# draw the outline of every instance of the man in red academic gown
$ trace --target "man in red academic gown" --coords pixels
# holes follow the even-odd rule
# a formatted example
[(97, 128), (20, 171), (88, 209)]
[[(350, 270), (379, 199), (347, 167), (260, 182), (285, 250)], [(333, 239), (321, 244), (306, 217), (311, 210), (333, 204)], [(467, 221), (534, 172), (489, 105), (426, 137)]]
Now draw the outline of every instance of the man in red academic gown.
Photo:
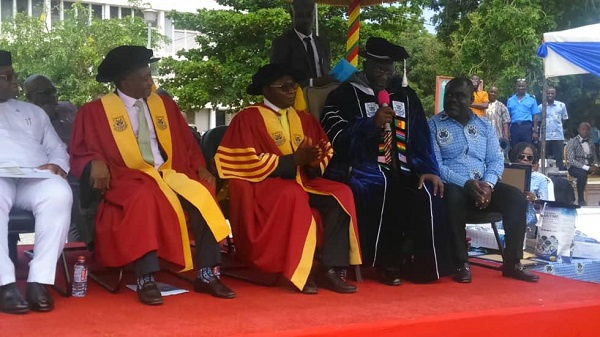
[[(264, 102), (244, 109), (237, 114), (231, 122), (218, 149), (215, 160), (219, 174), (222, 178), (229, 179), (230, 193), (230, 215), (237, 249), (241, 258), (267, 272), (282, 272), (297, 288), (305, 293), (313, 294), (317, 292), (317, 284), (339, 293), (354, 293), (357, 287), (346, 282), (344, 275), (349, 264), (357, 265), (361, 263), (354, 204), (352, 193), (346, 185), (320, 178), (332, 155), (331, 146), (319, 124), (309, 112), (293, 110), (292, 105), (301, 75), (278, 65), (268, 65), (261, 68), (254, 76), (247, 92), (252, 95), (264, 95)], [(323, 225), (323, 233), (319, 251), (320, 259), (316, 282), (310, 274), (317, 245), (317, 213)]]
[(206, 170), (204, 159), (177, 106), (169, 97), (150, 92), (153, 82), (148, 64), (157, 61), (151, 50), (138, 46), (120, 46), (109, 52), (98, 68), (97, 81), (115, 83), (117, 90), (83, 106), (77, 115), (69, 148), (73, 174), (79, 178), (89, 170), (89, 183), (103, 195), (96, 214), (95, 245), (99, 262), (107, 266), (121, 266), (134, 262), (138, 280), (138, 295), (141, 302), (149, 305), (162, 304), (162, 298), (152, 275), (159, 270), (158, 257), (179, 265), (186, 271), (193, 267), (185, 212), (193, 229), (196, 246), (196, 262), (200, 269), (193, 289), (199, 292), (206, 292), (220, 298), (232, 298), (236, 295), (220, 281), (218, 269), (221, 260), (218, 242), (229, 234), (229, 229), (214, 197), (214, 177)]

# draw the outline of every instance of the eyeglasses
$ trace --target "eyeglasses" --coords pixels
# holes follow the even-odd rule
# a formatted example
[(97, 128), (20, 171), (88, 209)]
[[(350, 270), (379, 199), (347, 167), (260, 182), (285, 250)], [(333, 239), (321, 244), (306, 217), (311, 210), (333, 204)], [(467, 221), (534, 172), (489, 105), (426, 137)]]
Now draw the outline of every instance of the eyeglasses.
[(0, 74), (0, 79), (4, 79), (3, 80), (8, 82), (12, 82), (17, 79), (16, 73), (12, 72), (14, 73), (4, 74)]
[(524, 78), (520, 78), (515, 81), (519, 82), (526, 82), (526, 79)]
[(34, 93), (36, 94), (40, 94), (46, 96), (56, 95), (57, 91), (58, 90), (54, 87), (51, 87), (44, 90), (41, 90)]
[(296, 83), (285, 83), (281, 84), (273, 84), (269, 85), (270, 87), (275, 88), (279, 88), (283, 91), (288, 92), (295, 91), (298, 87), (299, 85)]
[(385, 75), (388, 77), (392, 77), (394, 75), (395, 71), (394, 69), (384, 68), (378, 67), (374, 67), (373, 71), (373, 75), (377, 76), (378, 77)]
[(531, 161), (533, 161), (534, 157), (533, 155), (520, 154), (516, 157), (520, 160)]

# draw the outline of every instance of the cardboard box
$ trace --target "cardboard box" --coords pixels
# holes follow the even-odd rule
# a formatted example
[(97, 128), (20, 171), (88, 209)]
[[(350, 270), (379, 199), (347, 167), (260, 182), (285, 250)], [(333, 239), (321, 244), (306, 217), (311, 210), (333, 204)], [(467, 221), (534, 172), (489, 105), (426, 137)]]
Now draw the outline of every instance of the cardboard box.
[(589, 282), (600, 284), (600, 260), (587, 259), (571, 258), (571, 263), (549, 262), (545, 265), (530, 268), (530, 270), (537, 271), (558, 276)]
[[(497, 244), (493, 230), (491, 227), (491, 224), (466, 224), (466, 232), (467, 236), (471, 239), (470, 243), (472, 248), (486, 248), (498, 250), (499, 249)], [(500, 240), (504, 246), (504, 229), (498, 229)]]

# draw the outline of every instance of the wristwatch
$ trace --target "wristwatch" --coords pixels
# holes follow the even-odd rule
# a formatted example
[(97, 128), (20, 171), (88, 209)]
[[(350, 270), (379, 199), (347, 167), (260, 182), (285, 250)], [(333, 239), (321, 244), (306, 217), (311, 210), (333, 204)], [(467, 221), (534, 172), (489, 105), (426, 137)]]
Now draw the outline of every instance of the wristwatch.
[(485, 181), (485, 182), (490, 188), (493, 193), (494, 190), (494, 185), (492, 183)]

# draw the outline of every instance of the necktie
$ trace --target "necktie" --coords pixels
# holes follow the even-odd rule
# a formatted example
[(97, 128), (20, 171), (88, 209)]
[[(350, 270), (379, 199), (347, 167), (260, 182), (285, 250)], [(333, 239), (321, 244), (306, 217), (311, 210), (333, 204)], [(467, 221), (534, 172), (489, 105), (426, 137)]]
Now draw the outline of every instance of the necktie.
[(286, 140), (290, 140), (290, 134), (289, 123), (286, 109), (281, 109), (283, 110), (279, 110), (278, 112), (280, 116), (280, 121)]
[(134, 105), (137, 109), (138, 115), (138, 124), (139, 122), (138, 131), (138, 144), (143, 158), (145, 162), (149, 164), (154, 165), (154, 159), (150, 143), (150, 133), (147, 120), (145, 114), (143, 103), (139, 100), (137, 100)]
[(310, 37), (306, 37), (302, 40), (305, 42), (307, 55), (309, 61), (310, 69), (311, 72), (310, 77), (317, 77), (317, 74), (315, 62), (315, 57), (314, 50), (312, 46), (311, 39)]

